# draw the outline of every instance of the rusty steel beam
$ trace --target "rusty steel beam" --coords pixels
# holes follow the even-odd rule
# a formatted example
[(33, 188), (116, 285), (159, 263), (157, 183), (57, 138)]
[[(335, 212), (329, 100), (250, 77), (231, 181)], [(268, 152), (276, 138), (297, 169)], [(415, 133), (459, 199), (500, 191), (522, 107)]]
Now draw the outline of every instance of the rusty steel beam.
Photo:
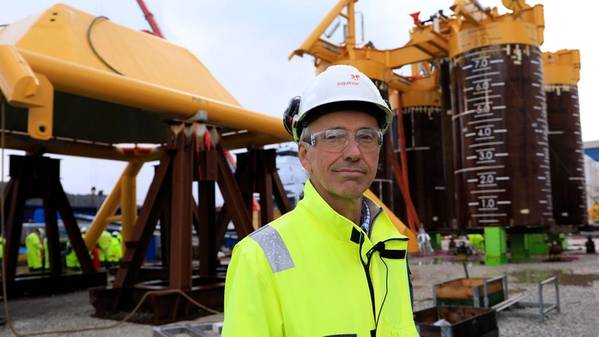
[(160, 216), (160, 229), (161, 251), (161, 258), (162, 266), (168, 269), (170, 257), (169, 258), (170, 246), (170, 234), (169, 230), (170, 226), (170, 207), (165, 207), (165, 208)]
[(192, 172), (193, 156), (191, 149), (191, 144), (186, 140), (185, 133), (181, 131), (176, 135), (176, 152), (173, 158), (171, 176), (171, 186), (172, 186), (170, 203), (171, 209), (170, 245), (169, 270), (169, 287), (173, 289), (178, 289), (187, 290), (191, 289), (192, 262), (191, 253), (191, 230), (193, 210), (190, 206), (192, 203), (192, 184), (193, 176)]
[(254, 197), (252, 192), (256, 191), (256, 180), (258, 177), (256, 170), (256, 152), (250, 148), (246, 153), (237, 154), (237, 166), (234, 175), (243, 199), (245, 205), (250, 211), (250, 218), (252, 218)]
[(220, 211), (216, 217), (215, 224), (215, 236), (216, 240), (213, 247), (214, 251), (213, 254), (217, 254), (224, 242), (224, 237), (227, 230), (228, 223), (231, 221), (230, 217), (226, 210), (226, 204), (223, 204)]
[(263, 151), (265, 169), (267, 170), (271, 178), (271, 189), (278, 207), (281, 214), (284, 214), (291, 210), (290, 203), (283, 185), (280, 179), (276, 165), (276, 150), (272, 149)]
[[(77, 253), (83, 271), (82, 282), (79, 286), (99, 285), (106, 274), (96, 272), (92, 265), (90, 257), (86, 249), (67, 197), (60, 182), (59, 160), (35, 155), (26, 156), (11, 156), (10, 169), (11, 179), (6, 189), (4, 209), (7, 223), (6, 234), (6, 255), (3, 262), (6, 272), (6, 278), (10, 296), (15, 296), (24, 293), (36, 293), (40, 292), (49, 293), (71, 289), (67, 285), (72, 283), (65, 279), (74, 275), (63, 274), (62, 261), (60, 253), (59, 235), (56, 212), (60, 213), (71, 244)], [(50, 268), (46, 267), (41, 273), (16, 275), (18, 253), (23, 225), (25, 203), (28, 198), (41, 198), (43, 201), (48, 248), (45, 254), (49, 254)], [(44, 289), (37, 289), (43, 282), (47, 285)]]
[(68, 200), (67, 196), (58, 180), (54, 182), (54, 194), (56, 198), (57, 209), (60, 214), (71, 245), (79, 261), (81, 269), (84, 273), (93, 273), (95, 270), (81, 233)]
[(198, 188), (198, 196), (199, 200), (198, 211), (200, 225), (197, 232), (199, 237), (200, 261), (199, 271), (201, 276), (212, 276), (216, 274), (217, 260), (216, 253), (220, 247), (214, 247), (217, 241), (216, 224), (216, 211), (215, 188), (215, 180), (199, 181)]
[(170, 179), (168, 176), (171, 159), (169, 154), (165, 153), (161, 159), (145, 199), (136, 223), (133, 234), (133, 240), (126, 243), (127, 249), (116, 275), (113, 287), (118, 288), (130, 287), (134, 285), (140, 268), (143, 262), (152, 234), (156, 227), (158, 219), (163, 210), (168, 199), (164, 189), (165, 185), (169, 185)]
[[(276, 172), (275, 152), (250, 148), (248, 157), (238, 162), (239, 172), (247, 173), (243, 180), (245, 197), (228, 163), (221, 143), (217, 143), (213, 148), (207, 143), (198, 143), (201, 138), (187, 132), (192, 125), (177, 122), (171, 125), (172, 134), (145, 201), (138, 219), (132, 241), (127, 243), (128, 249), (122, 261), (112, 288), (98, 289), (89, 292), (97, 315), (106, 316), (111, 312), (128, 310), (133, 293), (140, 295), (150, 289), (180, 289), (190, 294), (208, 291), (217, 305), (221, 305), (223, 284), (215, 277), (218, 264), (217, 254), (223, 242), (228, 222), (232, 220), (241, 239), (253, 231), (250, 213), (252, 193), (256, 190), (256, 181), (260, 180), (260, 192), (264, 203), (263, 208), (272, 211), (274, 194), (285, 210), (289, 208), (284, 189)], [(141, 268), (149, 242), (159, 216), (161, 220), (162, 267), (168, 269), (168, 279), (156, 279), (140, 282), (137, 276)], [(177, 294), (161, 304), (155, 303), (149, 308), (155, 320), (175, 321), (189, 316), (193, 308)], [(192, 275), (192, 225), (198, 235), (200, 244), (200, 258), (199, 277)], [(222, 193), (225, 203), (219, 212), (216, 211), (215, 198), (216, 183)], [(198, 181), (198, 205), (194, 200), (192, 194), (193, 181)], [(263, 178), (250, 180), (251, 172), (259, 174)]]
[(215, 196), (216, 182), (218, 178), (218, 169), (217, 152), (212, 148), (199, 152), (197, 157), (198, 175), (198, 206), (197, 210), (199, 221), (197, 232), (199, 239), (199, 252), (200, 257), (199, 272), (200, 277), (216, 275), (217, 259), (217, 253), (220, 248), (218, 237), (221, 234), (216, 231), (216, 203)]
[[(45, 266), (46, 270), (50, 269), (53, 275), (58, 275), (62, 273), (62, 261), (60, 252), (59, 235), (56, 214), (56, 206), (50, 194), (45, 190), (43, 201), (44, 211), (45, 227), (47, 239), (47, 249), (44, 254), (49, 255), (48, 261), (51, 266)], [(44, 259), (44, 265), (46, 260)]]
[(291, 206), (282, 182), (278, 173), (275, 171), (272, 175), (273, 185), (273, 189), (274, 195), (278, 205), (281, 214), (285, 214), (291, 210)]
[(265, 162), (264, 154), (264, 150), (253, 150), (257, 152), (256, 183), (257, 191), (260, 195), (260, 224), (262, 227), (273, 220), (273, 210), (274, 204), (273, 204), (272, 181), (272, 173), (269, 171)]
[(289, 210), (289, 203), (284, 188), (281, 192), (282, 184), (278, 175), (276, 165), (276, 150), (272, 149), (267, 150), (259, 149), (258, 151), (258, 166), (256, 170), (260, 179), (258, 179), (258, 190), (261, 195), (261, 214), (262, 226), (273, 220), (273, 210), (274, 206), (273, 199), (273, 193), (276, 198), (277, 204), (282, 214)]
[(253, 230), (251, 218), (251, 214), (243, 200), (240, 189), (229, 167), (224, 155), (224, 150), (220, 144), (216, 144), (216, 148), (219, 154), (218, 157), (218, 171), (219, 169), (218, 181), (219, 187), (223, 196), (224, 201), (227, 205), (227, 210), (235, 226), (237, 232), (240, 239), (250, 234)]
[(9, 192), (10, 192), (5, 199), (5, 203), (8, 202), (8, 210), (4, 213), (7, 214), (6, 225), (6, 254), (3, 259), (4, 269), (6, 274), (5, 278), (8, 285), (13, 281), (16, 274), (17, 261), (22, 231), (22, 222), (24, 215), (24, 207), (25, 201), (21, 185), (23, 183), (19, 175), (15, 176), (11, 176)]

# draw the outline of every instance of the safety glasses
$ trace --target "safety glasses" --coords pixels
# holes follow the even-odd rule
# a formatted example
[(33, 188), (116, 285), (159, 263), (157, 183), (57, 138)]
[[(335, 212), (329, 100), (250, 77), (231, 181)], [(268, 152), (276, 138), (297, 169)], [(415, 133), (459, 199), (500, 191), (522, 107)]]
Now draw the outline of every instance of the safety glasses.
[(383, 139), (383, 134), (379, 129), (369, 128), (364, 128), (358, 129), (352, 136), (349, 130), (341, 128), (333, 128), (310, 134), (305, 136), (302, 141), (321, 150), (329, 152), (342, 152), (348, 145), (351, 137), (352, 137), (362, 152), (373, 152), (379, 150)]

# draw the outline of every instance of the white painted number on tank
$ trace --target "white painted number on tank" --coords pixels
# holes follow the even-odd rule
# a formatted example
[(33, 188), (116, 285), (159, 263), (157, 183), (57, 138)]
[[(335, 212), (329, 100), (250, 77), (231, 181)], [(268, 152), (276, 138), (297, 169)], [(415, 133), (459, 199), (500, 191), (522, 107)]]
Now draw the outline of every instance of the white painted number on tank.
[(495, 178), (493, 174), (483, 174), (479, 176), (479, 184), (482, 185), (487, 185), (494, 184), (495, 180)]
[(478, 130), (477, 135), (479, 137), (484, 137), (491, 136), (493, 132), (491, 127), (485, 127)]
[(481, 161), (492, 160), (494, 156), (494, 155), (493, 151), (489, 150), (478, 151), (478, 160)]
[(475, 85), (475, 91), (485, 91), (489, 89), (489, 81), (485, 80), (485, 81), (480, 82)]
[(495, 208), (496, 204), (496, 200), (492, 198), (484, 198), (486, 199), (481, 199), (480, 202), (481, 208), (484, 209)]
[(490, 111), (490, 107), (489, 103), (486, 103), (482, 104), (478, 104), (476, 108), (477, 113), (488, 113)]
[(488, 57), (486, 56), (480, 56), (482, 57), (475, 58), (473, 59), (473, 63), (474, 69), (478, 69), (487, 67), (489, 64)]

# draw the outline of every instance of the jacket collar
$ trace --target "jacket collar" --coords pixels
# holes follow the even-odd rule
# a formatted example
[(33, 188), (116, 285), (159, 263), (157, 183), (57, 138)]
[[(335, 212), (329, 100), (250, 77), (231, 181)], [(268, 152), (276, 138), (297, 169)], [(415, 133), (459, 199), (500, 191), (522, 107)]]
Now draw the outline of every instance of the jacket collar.
[[(299, 202), (298, 207), (301, 208), (313, 218), (318, 230), (322, 230), (328, 235), (345, 242), (351, 243), (352, 232), (359, 231), (363, 233), (362, 229), (347, 218), (335, 211), (322, 197), (314, 187), (309, 179), (304, 186), (304, 198)], [(371, 229), (373, 224), (372, 223), (378, 213), (377, 209), (372, 208), (379, 208), (367, 198), (363, 196), (371, 210)]]

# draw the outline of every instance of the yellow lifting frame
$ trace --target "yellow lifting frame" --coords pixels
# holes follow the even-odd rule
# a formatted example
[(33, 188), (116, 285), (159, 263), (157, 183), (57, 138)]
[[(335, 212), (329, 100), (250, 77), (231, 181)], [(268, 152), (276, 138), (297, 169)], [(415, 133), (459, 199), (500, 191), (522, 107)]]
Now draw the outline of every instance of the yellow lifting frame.
[[(299, 48), (294, 51), (289, 55), (289, 59), (296, 55), (301, 57), (305, 54), (309, 54), (315, 57), (318, 70), (322, 70), (331, 64), (348, 64), (356, 67), (371, 78), (386, 82), (391, 89), (403, 91), (408, 89), (411, 85), (410, 81), (402, 78), (392, 71), (405, 65), (417, 63), (445, 56), (450, 45), (446, 36), (427, 26), (419, 27), (412, 32), (410, 41), (402, 47), (394, 49), (378, 50), (369, 46), (357, 47), (355, 40), (355, 0), (340, 0), (327, 14), (317, 27), (313, 30)], [(320, 38), (338, 15), (347, 19), (348, 32), (343, 45), (336, 45)], [(341, 12), (347, 7), (346, 13)]]
[(289, 141), (290, 137), (282, 126), (280, 119), (253, 111), (228, 103), (130, 78), (69, 62), (15, 47), (11, 45), (0, 45), (0, 88), (11, 105), (29, 108), (29, 133), (34, 138), (45, 140), (52, 138), (53, 89), (133, 107), (172, 114), (183, 119), (193, 118), (198, 112), (206, 112), (207, 123), (248, 132), (222, 138), (228, 149), (252, 144), (259, 145)]
[(107, 227), (111, 221), (119, 219), (119, 217), (114, 215), (120, 205), (121, 211), (120, 219), (122, 224), (122, 231), (123, 253), (125, 250), (125, 242), (131, 239), (131, 235), (137, 218), (136, 193), (136, 177), (144, 163), (140, 161), (130, 161), (110, 193), (101, 206), (84, 237), (84, 239), (87, 249), (91, 251), (96, 245), (101, 234)]
[(4, 75), (0, 77), (0, 89), (4, 93), (9, 104), (21, 107), (28, 108), (28, 133), (34, 138), (44, 140), (49, 140), (52, 136), (53, 122), (53, 109), (54, 87), (47, 77), (39, 73), (34, 73), (27, 63), (14, 46), (8, 45), (0, 45), (0, 73)]
[(544, 81), (545, 85), (576, 85), (580, 79), (580, 70), (581, 66), (580, 59), (580, 54), (579, 50), (560, 50), (556, 52), (543, 52), (544, 70)]

